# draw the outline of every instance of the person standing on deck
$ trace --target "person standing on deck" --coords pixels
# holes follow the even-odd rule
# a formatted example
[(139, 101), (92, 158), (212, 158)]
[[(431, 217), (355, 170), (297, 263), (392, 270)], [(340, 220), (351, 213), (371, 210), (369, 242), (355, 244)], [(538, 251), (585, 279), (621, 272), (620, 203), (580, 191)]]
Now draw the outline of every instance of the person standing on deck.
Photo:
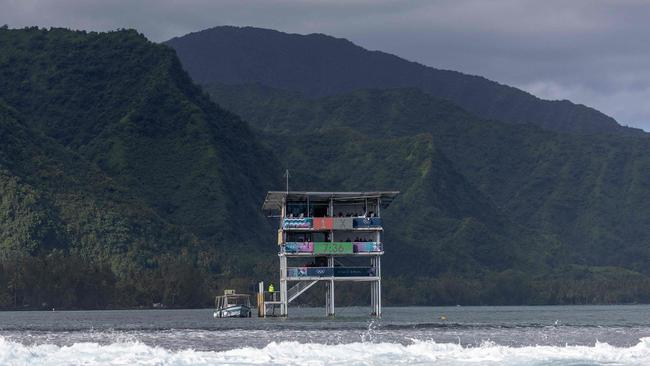
[(274, 300), (275, 302), (275, 289), (273, 284), (271, 282), (268, 287), (268, 291), (271, 296), (273, 302)]

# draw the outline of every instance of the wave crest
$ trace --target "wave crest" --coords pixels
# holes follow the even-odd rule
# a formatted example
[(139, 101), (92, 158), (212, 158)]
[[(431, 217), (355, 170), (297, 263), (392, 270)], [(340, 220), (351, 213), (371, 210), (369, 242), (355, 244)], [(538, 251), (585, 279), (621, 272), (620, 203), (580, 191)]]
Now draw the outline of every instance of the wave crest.
[(0, 338), (0, 365), (45, 365), (49, 366), (66, 365), (201, 365), (227, 364), (248, 365), (322, 365), (333, 364), (356, 365), (404, 365), (423, 364), (462, 365), (538, 365), (589, 364), (650, 365), (650, 337), (640, 339), (639, 343), (631, 347), (617, 347), (604, 343), (597, 343), (593, 346), (537, 346), (511, 347), (485, 342), (478, 347), (466, 347), (456, 344), (414, 340), (410, 344), (388, 343), (355, 343), (331, 345), (312, 343), (284, 342), (277, 343), (273, 342), (260, 349), (247, 347), (220, 352), (195, 351), (190, 349), (178, 351), (173, 351), (136, 342), (116, 343), (105, 345), (94, 343), (76, 343), (70, 346), (59, 346), (50, 344), (26, 345)]

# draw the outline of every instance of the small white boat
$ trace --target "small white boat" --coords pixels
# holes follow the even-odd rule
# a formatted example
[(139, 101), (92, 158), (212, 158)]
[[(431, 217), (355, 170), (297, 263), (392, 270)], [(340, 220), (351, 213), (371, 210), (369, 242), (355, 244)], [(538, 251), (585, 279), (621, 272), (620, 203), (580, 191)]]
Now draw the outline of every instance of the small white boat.
[(216, 296), (215, 301), (215, 310), (213, 314), (215, 318), (240, 317), (251, 317), (252, 315), (250, 300), (250, 295), (246, 294), (236, 294), (234, 290), (225, 290), (223, 296)]

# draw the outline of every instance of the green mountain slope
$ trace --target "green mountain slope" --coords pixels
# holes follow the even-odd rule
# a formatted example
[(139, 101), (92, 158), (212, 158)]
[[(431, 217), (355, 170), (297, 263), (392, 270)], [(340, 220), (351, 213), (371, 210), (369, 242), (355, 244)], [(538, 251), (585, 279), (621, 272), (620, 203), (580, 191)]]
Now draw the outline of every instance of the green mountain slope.
[[(259, 145), (249, 129), (239, 118), (217, 107), (191, 81), (182, 69), (172, 50), (152, 43), (133, 31), (102, 33), (73, 32), (61, 29), (43, 30), (33, 28), (22, 30), (0, 30), (0, 72), (2, 79), (0, 97), (25, 129), (14, 141), (21, 150), (11, 150), (10, 144), (1, 146), (10, 173), (8, 184), (17, 185), (6, 205), (18, 205), (22, 199), (17, 192), (31, 192), (44, 200), (38, 207), (28, 206), (24, 215), (34, 212), (33, 222), (43, 218), (54, 220), (52, 232), (66, 234), (68, 239), (53, 239), (66, 255), (108, 267), (121, 285), (135, 286), (147, 293), (135, 291), (132, 297), (118, 293), (101, 305), (146, 304), (163, 301), (169, 305), (207, 305), (218, 284), (236, 277), (250, 278), (266, 269), (256, 270), (256, 265), (266, 268), (257, 256), (244, 256), (269, 237), (270, 225), (259, 213), (259, 205), (267, 188), (280, 181), (274, 173), (274, 158)], [(38, 135), (60, 154), (42, 153), (50, 159), (40, 167), (31, 167), (24, 162), (37, 154), (40, 143), (30, 145), (25, 141)], [(21, 185), (42, 174), (41, 170), (59, 165), (67, 167), (48, 180)], [(36, 238), (33, 245), (44, 253), (35, 257), (47, 258), (46, 240)], [(10, 228), (14, 223), (9, 215), (1, 224)], [(15, 237), (7, 240), (12, 245), (24, 247)], [(26, 297), (23, 302), (31, 307), (39, 304)], [(175, 269), (179, 275), (165, 276), (161, 273)], [(272, 252), (274, 248), (266, 246), (259, 253)], [(242, 225), (253, 229), (244, 231)]]
[[(553, 278), (555, 270), (576, 277), (581, 270), (562, 270), (573, 266), (604, 266), (610, 269), (607, 275), (617, 276), (610, 268), (625, 268), (648, 275), (646, 264), (650, 251), (645, 244), (650, 238), (648, 209), (650, 198), (644, 188), (650, 178), (647, 167), (650, 161), (643, 152), (648, 150), (650, 142), (646, 137), (599, 136), (577, 136), (545, 131), (535, 127), (480, 120), (448, 102), (438, 100), (416, 89), (366, 90), (342, 95), (313, 99), (254, 85), (227, 86), (215, 84), (207, 89), (218, 103), (240, 114), (254, 126), (267, 133), (266, 141), (302, 141), (301, 131), (313, 131), (309, 141), (318, 141), (335, 129), (350, 128), (378, 146), (389, 148), (382, 141), (388, 137), (403, 138), (424, 133), (469, 185), (474, 187), (504, 217), (513, 242), (534, 242), (516, 262), (528, 257), (528, 262), (540, 267), (543, 278)], [(496, 256), (512, 252), (515, 246), (497, 247), (499, 241), (488, 237), (499, 226), (492, 223), (485, 226), (485, 232), (472, 238), (471, 245), (478, 245), (485, 236), (488, 250)], [(407, 207), (409, 211), (427, 207), (436, 198), (424, 196)], [(470, 205), (474, 209), (466, 213), (469, 218), (485, 211), (488, 216), (495, 215), (483, 207)], [(515, 233), (525, 227), (534, 234), (533, 239)], [(349, 162), (345, 159), (337, 159), (338, 167), (344, 171)], [(496, 270), (496, 258), (487, 260), (492, 270)], [(430, 237), (422, 242), (436, 249)], [(447, 202), (443, 206), (452, 208), (455, 202)], [(348, 174), (355, 170), (356, 164), (351, 164)], [(411, 227), (406, 231), (413, 233), (418, 229)], [(454, 197), (449, 191), (443, 197)], [(475, 252), (473, 258), (483, 257)], [(383, 163), (389, 159), (377, 159)]]
[[(20, 306), (91, 307), (103, 307), (113, 305), (135, 305), (143, 301), (160, 301), (165, 291), (175, 291), (162, 283), (162, 277), (172, 274), (160, 267), (165, 258), (175, 257), (184, 250), (187, 261), (195, 261), (197, 255), (212, 256), (216, 261), (216, 253), (193, 235), (163, 220), (140, 199), (135, 197), (96, 167), (77, 154), (61, 146), (51, 139), (25, 126), (18, 118), (18, 112), (0, 103), (0, 179), (2, 208), (0, 212), (1, 278), (5, 283), (0, 294), (0, 306), (7, 307)], [(200, 275), (194, 289), (187, 289), (187, 302), (204, 301)], [(156, 266), (158, 271), (144, 271)]]
[(251, 195), (259, 200), (264, 194), (261, 184), (270, 180), (269, 176), (250, 179), (252, 175), (261, 173), (253, 166), (269, 163), (259, 151), (250, 132), (238, 118), (216, 107), (189, 80), (168, 48), (151, 43), (133, 31), (96, 34), (75, 33), (56, 29), (48, 32), (31, 29), (16, 37), (11, 31), (4, 31), (3, 52), (1, 62), (5, 87), (0, 92), (0, 97), (20, 112), (28, 123), (97, 164), (108, 174), (118, 179), (148, 201), (160, 215), (178, 224), (191, 225), (205, 236), (216, 235), (215, 240), (233, 238), (234, 232), (224, 233), (224, 229), (233, 228), (237, 218), (251, 211), (252, 200), (235, 203), (234, 196)]
[(275, 88), (300, 92), (308, 96), (325, 96), (366, 88), (416, 87), (436, 97), (449, 100), (482, 118), (496, 119), (514, 123), (531, 123), (547, 129), (580, 133), (601, 133), (640, 134), (640, 130), (622, 127), (613, 119), (591, 108), (566, 101), (552, 101), (542, 100), (526, 92), (479, 77), (446, 70), (441, 70), (408, 61), (384, 52), (366, 50), (349, 41), (320, 34), (300, 35), (259, 28), (222, 26), (213, 28), (171, 39), (165, 43), (175, 49), (185, 68), (196, 82), (204, 85), (213, 83), (240, 84), (258, 83)]
[[(292, 169), (291, 188), (315, 190), (401, 189), (400, 197), (386, 213), (385, 301), (389, 304), (575, 303), (649, 301), (646, 239), (648, 239), (646, 138), (563, 135), (531, 126), (481, 120), (457, 106), (416, 89), (370, 90), (312, 99), (266, 87), (211, 85), (208, 90), (224, 109), (213, 103), (182, 69), (172, 49), (151, 43), (134, 31), (94, 33), (32, 29), (0, 31), (0, 308), (96, 308), (150, 305), (159, 301), (171, 306), (209, 306), (214, 293), (227, 286), (245, 290), (254, 282), (278, 274), (273, 223), (263, 217), (259, 207), (266, 190), (281, 187), (284, 167)], [(252, 128), (226, 109), (242, 115)], [(352, 301), (356, 291), (341, 296)]]
[[(372, 190), (376, 187), (399, 187), (402, 191), (400, 197), (383, 215), (387, 229), (385, 242), (387, 254), (384, 259), (383, 271), (390, 282), (385, 292), (388, 303), (457, 303), (461, 298), (464, 302), (477, 303), (494, 301), (487, 292), (462, 287), (452, 295), (427, 299), (422, 295), (400, 298), (401, 290), (428, 279), (454, 275), (456, 283), (464, 278), (477, 280), (487, 289), (484, 280), (491, 275), (508, 270), (528, 271), (532, 275), (542, 270), (546, 250), (533, 232), (510, 222), (487, 198), (458, 173), (453, 165), (435, 146), (429, 134), (387, 139), (368, 138), (349, 128), (334, 128), (320, 133), (308, 133), (277, 136), (265, 134), (265, 138), (284, 164), (292, 169), (291, 189), (332, 190)], [(428, 288), (429, 294), (437, 289), (435, 285)]]

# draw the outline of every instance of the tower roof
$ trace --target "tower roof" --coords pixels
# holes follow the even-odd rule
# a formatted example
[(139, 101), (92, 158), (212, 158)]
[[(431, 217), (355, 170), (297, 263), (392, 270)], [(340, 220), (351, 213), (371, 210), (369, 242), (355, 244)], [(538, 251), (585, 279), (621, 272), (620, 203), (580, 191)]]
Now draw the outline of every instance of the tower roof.
[(281, 210), (284, 201), (299, 201), (309, 199), (310, 202), (327, 202), (331, 199), (337, 202), (351, 202), (364, 200), (367, 198), (381, 198), (381, 208), (387, 208), (394, 199), (399, 193), (399, 191), (383, 191), (361, 192), (319, 192), (297, 191), (269, 191), (261, 208), (266, 211), (272, 211)]

